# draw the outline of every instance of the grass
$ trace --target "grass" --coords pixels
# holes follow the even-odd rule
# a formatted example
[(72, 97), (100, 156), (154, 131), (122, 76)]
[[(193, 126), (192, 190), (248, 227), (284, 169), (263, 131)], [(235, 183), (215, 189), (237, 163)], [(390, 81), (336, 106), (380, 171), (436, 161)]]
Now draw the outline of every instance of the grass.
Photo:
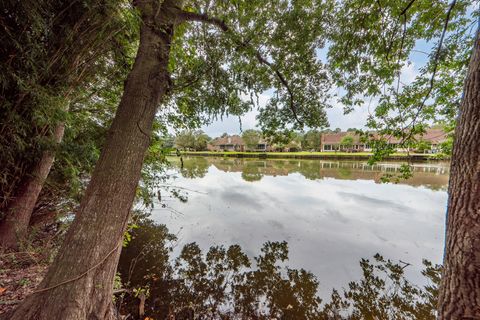
[[(310, 152), (306, 151), (294, 152), (247, 152), (225, 151), (221, 151), (217, 152), (213, 151), (189, 151), (187, 152), (181, 152), (188, 154), (205, 154), (222, 156), (235, 155), (247, 155), (254, 156), (266, 154), (269, 155), (282, 156), (309, 156), (313, 155), (320, 156), (337, 156), (341, 157), (370, 156), (373, 154), (372, 153), (366, 152), (336, 152), (332, 151), (328, 152)], [(399, 157), (407, 157), (409, 154), (403, 153), (394, 153), (390, 156)], [(430, 157), (434, 158), (437, 155), (433, 154), (411, 154), (410, 155), (418, 155)]]

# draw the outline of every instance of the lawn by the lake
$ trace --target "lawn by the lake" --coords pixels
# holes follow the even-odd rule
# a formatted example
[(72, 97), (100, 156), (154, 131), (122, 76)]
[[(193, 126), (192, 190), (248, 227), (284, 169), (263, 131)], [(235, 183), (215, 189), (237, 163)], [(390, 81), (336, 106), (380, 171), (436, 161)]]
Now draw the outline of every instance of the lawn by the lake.
[[(221, 156), (234, 156), (238, 155), (243, 156), (249, 156), (253, 157), (258, 156), (275, 156), (273, 157), (285, 156), (289, 157), (296, 156), (302, 156), (306, 157), (311, 156), (315, 156), (350, 157), (368, 157), (373, 154), (369, 152), (337, 152), (333, 151), (323, 152), (311, 152), (307, 151), (291, 152), (248, 152), (226, 151), (182, 151), (181, 154), (192, 155), (198, 155)], [(396, 152), (398, 153), (393, 153), (388, 157), (405, 157), (414, 156), (419, 157), (438, 158), (440, 154), (421, 154), (409, 153), (411, 154)]]

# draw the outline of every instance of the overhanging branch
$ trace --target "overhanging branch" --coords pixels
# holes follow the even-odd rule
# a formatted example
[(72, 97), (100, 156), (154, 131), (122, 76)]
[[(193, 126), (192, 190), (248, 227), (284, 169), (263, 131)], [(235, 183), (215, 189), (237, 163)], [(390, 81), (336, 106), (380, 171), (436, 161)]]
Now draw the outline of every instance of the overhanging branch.
[[(458, 0), (453, 0), (449, 5), (444, 22), (442, 32), (432, 61), (433, 67), (432, 73), (429, 80), (428, 87), (426, 93), (413, 116), (411, 121), (402, 129), (402, 133), (407, 128), (411, 127), (414, 128), (419, 116), (421, 112), (424, 108), (434, 89), (435, 79), (438, 68), (440, 61), (443, 44), (447, 31), (450, 21), (452, 12)], [(406, 15), (408, 10), (409, 10), (416, 0), (411, 0), (407, 5), (401, 12), (399, 16), (403, 16), (404, 20), (404, 29), (402, 37), (402, 42), (400, 50), (400, 54), (403, 49), (403, 45), (404, 39), (406, 32)], [(402, 139), (401, 143), (403, 143), (411, 138), (412, 138), (412, 131), (410, 130), (407, 136)], [(390, 49), (390, 47), (387, 51), (387, 61)], [(399, 89), (397, 84), (397, 96)]]
[(409, 126), (414, 126), (418, 117), (425, 106), (427, 101), (430, 97), (431, 93), (433, 92), (436, 73), (437, 73), (442, 49), (445, 36), (447, 32), (448, 26), (451, 18), (451, 14), (456, 4), (457, 0), (453, 0), (450, 4), (447, 12), (442, 31), (433, 61), (433, 69), (432, 74), (429, 81), (429, 85), (426, 93), (418, 109)]
[(181, 23), (187, 21), (201, 22), (214, 25), (220, 28), (223, 32), (228, 32), (230, 29), (223, 20), (203, 14), (185, 11), (180, 9), (177, 15), (178, 19), (177, 22)]
[[(205, 23), (213, 25), (217, 27), (221, 30), (226, 33), (233, 32), (225, 22), (221, 19), (204, 14), (197, 13), (184, 11), (179, 9), (179, 11), (177, 14), (177, 23), (189, 21)], [(301, 125), (304, 123), (299, 119), (294, 101), (293, 91), (287, 80), (283, 74), (256, 49), (252, 48), (254, 52), (255, 57), (260, 63), (265, 65), (269, 67), (274, 73), (280, 82), (286, 89), (289, 95), (289, 106), (293, 114), (296, 121)], [(234, 40), (236, 43), (238, 48), (245, 48), (249, 46), (249, 42), (238, 40), (235, 36)]]
[(406, 13), (416, 0), (411, 0), (407, 5), (402, 11), (400, 14), (400, 16), (405, 15)]

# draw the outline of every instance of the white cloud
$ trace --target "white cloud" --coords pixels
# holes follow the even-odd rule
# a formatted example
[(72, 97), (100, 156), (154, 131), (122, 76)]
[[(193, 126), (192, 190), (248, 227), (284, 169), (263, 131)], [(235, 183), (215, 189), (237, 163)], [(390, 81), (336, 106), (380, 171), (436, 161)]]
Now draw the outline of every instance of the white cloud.
[[(226, 132), (230, 134), (241, 134), (241, 130), (254, 129), (257, 127), (256, 117), (259, 113), (257, 109), (254, 109), (249, 112), (240, 117), (240, 118), (233, 116), (224, 117), (223, 119), (215, 121), (207, 126), (202, 126), (202, 130), (212, 137), (217, 137)], [(258, 101), (260, 107), (265, 106), (269, 99), (271, 95), (267, 93), (259, 94)], [(248, 99), (249, 98), (245, 96), (241, 98)], [(240, 119), (241, 121), (241, 127), (240, 124)]]
[[(238, 117), (229, 116), (224, 118), (221, 120), (214, 121), (214, 122), (207, 126), (202, 126), (202, 130), (212, 137), (217, 137), (221, 135), (225, 132), (232, 134), (241, 134), (240, 125), (240, 121)], [(243, 130), (252, 129), (256, 127), (256, 120), (255, 118), (258, 113), (258, 110), (253, 110), (240, 117), (241, 121), (241, 129)]]
[[(333, 107), (327, 110), (327, 114), (331, 129), (340, 128), (343, 130), (350, 128), (365, 128), (366, 123), (369, 113), (369, 108), (372, 113), (376, 104), (375, 100), (370, 103), (366, 102), (364, 106), (355, 108), (351, 113), (344, 114), (343, 105), (336, 101), (332, 103)], [(255, 109), (240, 117), (241, 121), (241, 128), (239, 118), (231, 116), (215, 121), (211, 125), (201, 127), (206, 133), (212, 137), (216, 137), (225, 132), (232, 134), (240, 134), (242, 130), (258, 128), (256, 118), (259, 110)], [(403, 66), (401, 72), (401, 86), (411, 84), (415, 79), (419, 72), (414, 62)], [(271, 92), (267, 92), (259, 96), (259, 106), (265, 106), (271, 96)], [(331, 90), (341, 94), (342, 90), (336, 89)], [(249, 99), (245, 95), (244, 99)]]
[(367, 106), (355, 108), (351, 113), (345, 114), (344, 113), (343, 105), (338, 102), (334, 104), (333, 108), (327, 110), (327, 114), (331, 129), (339, 128), (343, 130), (350, 128), (357, 128), (359, 129), (364, 128), (369, 114)]
[(403, 66), (401, 70), (401, 75), (400, 79), (402, 84), (407, 85), (412, 83), (419, 74), (419, 72), (416, 67), (414, 63), (410, 63)]

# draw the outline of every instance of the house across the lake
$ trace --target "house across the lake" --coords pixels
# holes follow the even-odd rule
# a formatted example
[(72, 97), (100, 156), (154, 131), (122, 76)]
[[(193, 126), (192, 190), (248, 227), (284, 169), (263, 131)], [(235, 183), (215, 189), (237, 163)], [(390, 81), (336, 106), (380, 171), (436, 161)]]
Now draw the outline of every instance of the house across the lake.
[(257, 146), (253, 151), (261, 152), (272, 151), (270, 146), (266, 140), (264, 139), (260, 139), (260, 140), (257, 145)]
[[(359, 135), (354, 132), (340, 132), (336, 133), (325, 133), (321, 134), (321, 151), (327, 152), (330, 151), (340, 151), (363, 152), (370, 152), (372, 149), (368, 142), (363, 142)], [(437, 153), (440, 149), (440, 144), (446, 141), (447, 137), (446, 133), (441, 129), (427, 129), (423, 135), (419, 135), (415, 137), (417, 141), (423, 141), (429, 144), (429, 148), (428, 153)], [(401, 145), (401, 140), (393, 137), (387, 137), (388, 143), (394, 147), (397, 152), (405, 152), (409, 150)], [(352, 137), (347, 145), (344, 143), (346, 137)]]
[(245, 146), (242, 138), (238, 135), (230, 135), (232, 136), (227, 136), (216, 138), (209, 143), (208, 149), (211, 151), (245, 151)]
[(243, 140), (241, 136), (237, 135), (232, 135), (230, 136), (225, 136), (213, 139), (206, 148), (210, 151), (235, 151), (239, 152), (248, 151), (262, 152), (271, 151), (271, 149), (267, 141), (263, 139), (260, 140), (255, 149), (248, 149)]
[[(320, 151), (324, 152), (335, 151), (358, 152), (371, 152), (373, 147), (367, 142), (363, 141), (357, 133), (351, 131), (349, 132), (325, 133), (321, 133), (320, 144)], [(242, 152), (246, 151), (259, 152), (282, 151), (284, 152), (301, 150), (301, 146), (293, 148), (286, 148), (279, 149), (274, 146), (270, 145), (266, 139), (260, 139), (255, 149), (249, 148), (245, 145), (244, 141), (240, 135), (226, 135), (213, 139), (206, 148), (210, 151), (231, 151)], [(441, 129), (427, 129), (424, 134), (415, 136), (417, 142), (424, 142), (423, 146), (421, 150), (417, 147), (408, 148), (402, 145), (401, 139), (392, 137), (386, 137), (388, 144), (394, 147), (397, 152), (408, 152), (406, 151), (425, 153), (436, 153), (440, 151), (440, 144), (447, 140), (447, 134)], [(378, 134), (372, 133), (373, 139), (378, 138)]]

